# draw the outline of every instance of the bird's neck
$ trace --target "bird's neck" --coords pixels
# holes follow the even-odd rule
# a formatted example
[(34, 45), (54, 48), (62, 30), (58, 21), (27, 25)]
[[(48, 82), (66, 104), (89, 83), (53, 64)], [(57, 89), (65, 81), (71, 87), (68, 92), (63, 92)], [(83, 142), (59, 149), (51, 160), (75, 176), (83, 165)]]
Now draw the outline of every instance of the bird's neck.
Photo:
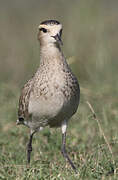
[(60, 47), (54, 44), (55, 45), (51, 44), (47, 44), (49, 45), (44, 45), (40, 47), (40, 68), (45, 65), (56, 65), (58, 62), (58, 64), (62, 62), (60, 61), (63, 61), (64, 57)]

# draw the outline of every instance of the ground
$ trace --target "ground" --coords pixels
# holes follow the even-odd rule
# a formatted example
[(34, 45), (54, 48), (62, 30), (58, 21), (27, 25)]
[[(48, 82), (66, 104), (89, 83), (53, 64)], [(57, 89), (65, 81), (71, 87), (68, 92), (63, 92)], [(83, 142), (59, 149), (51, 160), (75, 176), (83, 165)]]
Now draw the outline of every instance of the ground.
[[(31, 179), (66, 179), (70, 180), (77, 179), (117, 179), (118, 155), (117, 156), (118, 142), (117, 144), (118, 138), (117, 123), (118, 119), (117, 102), (115, 98), (116, 94), (112, 94), (112, 97), (108, 96), (111, 89), (107, 90), (110, 91), (103, 94), (100, 88), (101, 93), (98, 93), (96, 89), (87, 91), (87, 89), (81, 87), (81, 99), (79, 107), (77, 112), (70, 121), (68, 126), (67, 139), (67, 150), (71, 158), (75, 164), (79, 173), (77, 174), (74, 173), (69, 165), (62, 156), (60, 149), (61, 149), (61, 129), (51, 129), (47, 127), (41, 132), (35, 135), (33, 141), (33, 150), (31, 158), (31, 163), (30, 167), (27, 167), (26, 158), (26, 146), (28, 141), (29, 133), (29, 128), (22, 126), (17, 126), (15, 123), (17, 110), (17, 102), (19, 94), (17, 88), (3, 83), (0, 89), (1, 99), (1, 107), (0, 112), (1, 116), (0, 137), (0, 167), (1, 165), (0, 174), (0, 179), (15, 179), (20, 180)], [(87, 101), (91, 104), (96, 114), (97, 119), (94, 118), (90, 108), (89, 108)], [(110, 152), (109, 145), (111, 149)], [(14, 88), (14, 92), (12, 91)]]

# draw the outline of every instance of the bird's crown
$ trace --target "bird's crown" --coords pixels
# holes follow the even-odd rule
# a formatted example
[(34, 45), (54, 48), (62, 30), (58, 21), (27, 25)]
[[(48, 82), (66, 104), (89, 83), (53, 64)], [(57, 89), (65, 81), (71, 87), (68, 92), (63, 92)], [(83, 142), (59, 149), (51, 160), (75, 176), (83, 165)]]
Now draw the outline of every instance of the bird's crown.
[(47, 25), (59, 25), (61, 23), (59, 21), (55, 20), (46, 20), (42, 22), (41, 21), (40, 25), (44, 25), (42, 24)]

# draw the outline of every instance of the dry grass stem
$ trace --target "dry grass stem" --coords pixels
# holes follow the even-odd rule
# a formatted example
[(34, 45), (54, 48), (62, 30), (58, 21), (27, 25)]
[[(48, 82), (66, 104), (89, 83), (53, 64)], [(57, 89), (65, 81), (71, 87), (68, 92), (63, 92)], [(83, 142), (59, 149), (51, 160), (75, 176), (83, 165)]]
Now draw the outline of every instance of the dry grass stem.
[(88, 102), (86, 102), (90, 109), (93, 115), (93, 116), (97, 123), (99, 128), (100, 132), (102, 135), (105, 141), (112, 156), (112, 161), (114, 165), (115, 163), (114, 158), (111, 145), (110, 144), (106, 136), (105, 135), (105, 134), (101, 126), (99, 119), (98, 119), (94, 110), (91, 104), (87, 101)]

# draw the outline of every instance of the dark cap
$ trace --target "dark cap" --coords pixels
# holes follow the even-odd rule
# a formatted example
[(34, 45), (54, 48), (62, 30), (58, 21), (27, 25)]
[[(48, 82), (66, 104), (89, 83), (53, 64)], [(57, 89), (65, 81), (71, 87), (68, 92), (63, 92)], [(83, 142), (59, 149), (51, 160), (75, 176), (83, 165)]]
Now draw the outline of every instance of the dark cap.
[(47, 20), (40, 23), (42, 26), (43, 24), (48, 25), (59, 25), (61, 23), (59, 21), (55, 20)]

